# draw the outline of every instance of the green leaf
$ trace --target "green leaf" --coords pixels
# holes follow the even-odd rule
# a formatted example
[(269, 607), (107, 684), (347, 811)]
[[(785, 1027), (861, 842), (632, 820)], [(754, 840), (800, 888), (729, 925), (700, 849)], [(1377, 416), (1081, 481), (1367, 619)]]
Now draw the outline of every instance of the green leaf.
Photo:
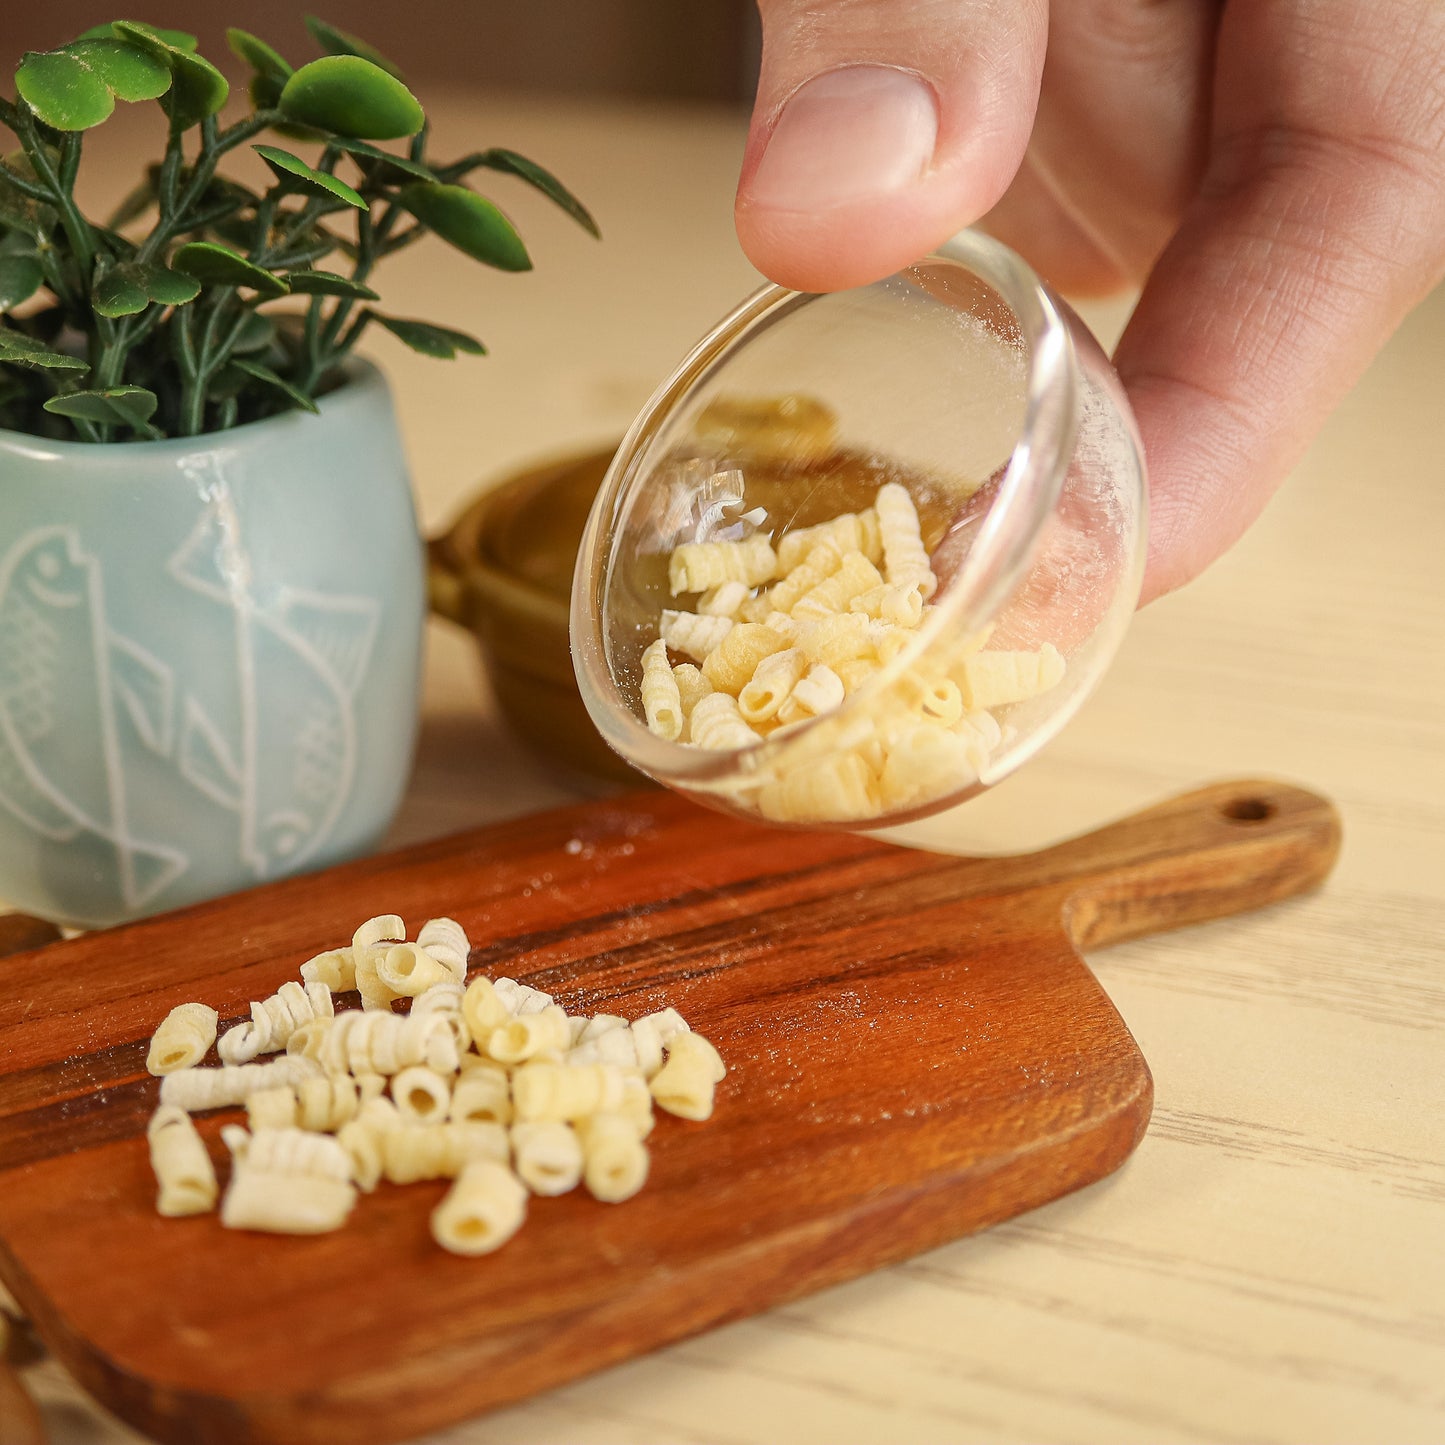
[(124, 385), (103, 390), (77, 391), (54, 396), (44, 403), (44, 409), (54, 414), (104, 424), (121, 424), (151, 436), (159, 436), (159, 431), (148, 423), (158, 407), (158, 399), (154, 393), (138, 386)]
[(107, 84), (77, 57), (62, 51), (44, 53), (27, 52), (15, 74), (18, 92), (44, 123), (59, 131), (82, 131), (102, 123), (114, 110), (114, 98)]
[(353, 188), (328, 173), (315, 169), (295, 155), (277, 147), (266, 145), (254, 145), (253, 149), (259, 154), (278, 178), (284, 181), (290, 178), (300, 181), (308, 189), (330, 195), (360, 209), (369, 209), (368, 204)]
[(464, 332), (419, 321), (388, 317), (372, 311), (369, 316), (415, 351), (438, 359), (453, 359), (459, 351), (476, 355), (486, 355), (486, 348), (481, 342)]
[(287, 118), (346, 136), (375, 140), (397, 139), (417, 133), (425, 122), (424, 112), (414, 96), (399, 80), (367, 59), (352, 55), (335, 55), (313, 61), (297, 70), (288, 80), (280, 96), (279, 107)]
[(247, 359), (237, 357), (230, 364), (271, 388), (280, 392), (290, 399), (295, 406), (316, 414), (318, 409), (313, 399), (269, 368)]
[(359, 166), (367, 173), (374, 171), (383, 178), (390, 172), (411, 178), (436, 181), (438, 177), (429, 168), (406, 157), (398, 156), (362, 141), (344, 137), (336, 137), (329, 140), (328, 144), (357, 158)]
[(209, 62), (193, 52), (194, 47), (173, 43), (166, 35), (176, 35), (193, 42), (193, 38), (178, 32), (166, 32), (135, 22), (117, 21), (113, 27), (117, 36), (138, 46), (167, 66), (172, 76), (172, 86), (162, 102), (175, 128), (183, 129), (219, 112), (229, 95), (229, 85), (219, 70)]
[(165, 305), (183, 305), (193, 300), (200, 294), (200, 284), (195, 278), (154, 263), (124, 262), (105, 271), (97, 278), (92, 291), (92, 303), (97, 313), (111, 318), (138, 313), (153, 302)]
[(373, 47), (359, 38), (337, 28), (313, 15), (306, 15), (304, 19), (307, 29), (321, 49), (329, 55), (345, 55), (363, 58), (400, 80), (404, 78), (399, 68)]
[(481, 167), (517, 176), (536, 188), (560, 207), (580, 225), (595, 237), (600, 237), (600, 231), (594, 218), (584, 205), (549, 171), (517, 153), (503, 148), (493, 148), (469, 158), (465, 165)]
[(79, 39), (110, 38), (119, 34), (121, 26), (127, 26), (133, 31), (140, 31), (169, 47), (194, 53), (198, 47), (197, 37), (187, 32), (132, 21), (128, 22), (111, 22), (95, 26), (82, 33)]
[(503, 270), (520, 271), (531, 269), (531, 260), (518, 234), (504, 214), (490, 201), (463, 186), (433, 183), (414, 183), (401, 188), (397, 198), (401, 205), (443, 239), (473, 258)]
[(190, 242), (178, 248), (171, 261), (172, 268), (193, 277), (201, 283), (244, 287), (254, 290), (264, 298), (273, 298), (285, 294), (288, 289), (285, 279), (253, 264), (237, 252), (215, 243), (205, 242)]
[(286, 274), (292, 293), (334, 296), (373, 301), (380, 299), (377, 293), (370, 288), (337, 273), (321, 270), (298, 270)]
[(0, 312), (11, 310), (30, 298), (43, 285), (44, 273), (38, 260), (31, 255), (15, 254), (11, 255), (0, 255)]
[(227, 42), (233, 53), (251, 67), (256, 73), (279, 78), (283, 83), (294, 71), (293, 67), (272, 47), (255, 35), (240, 28), (232, 27), (226, 30)]
[(149, 303), (149, 299), (136, 279), (123, 267), (112, 267), (98, 275), (92, 287), (91, 302), (96, 314), (113, 319), (142, 312)]
[(0, 361), (23, 366), (57, 370), (89, 370), (86, 360), (55, 351), (28, 335), (10, 328), (0, 328)]
[(159, 59), (140, 46), (117, 39), (90, 38), (78, 40), (63, 48), (64, 52), (76, 57), (99, 77), (117, 98), (130, 103), (159, 98), (171, 87), (172, 79), (169, 68)]
[(151, 301), (165, 305), (184, 305), (195, 299), (200, 293), (200, 284), (195, 278), (165, 266), (153, 263), (134, 263), (133, 268), (141, 285), (145, 290)]

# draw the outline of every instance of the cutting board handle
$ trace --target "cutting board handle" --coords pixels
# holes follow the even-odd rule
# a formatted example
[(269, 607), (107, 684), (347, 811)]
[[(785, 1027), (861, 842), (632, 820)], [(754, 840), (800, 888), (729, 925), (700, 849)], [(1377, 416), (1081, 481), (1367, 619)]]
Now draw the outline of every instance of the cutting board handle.
[(1274, 781), (1234, 780), (1193, 791), (1036, 856), (1033, 863), (1056, 874), (1065, 922), (1077, 947), (1088, 949), (1238, 913), (1308, 891), (1325, 880), (1339, 852), (1341, 832), (1339, 815), (1330, 801), (1305, 789)]

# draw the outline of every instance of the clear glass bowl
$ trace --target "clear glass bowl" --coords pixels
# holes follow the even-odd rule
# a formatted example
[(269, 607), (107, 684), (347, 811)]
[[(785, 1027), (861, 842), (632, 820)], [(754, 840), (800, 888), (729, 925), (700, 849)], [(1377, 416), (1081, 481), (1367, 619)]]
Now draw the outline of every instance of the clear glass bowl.
[[(1146, 547), (1146, 482), (1138, 437), (1121, 385), (1088, 330), (1016, 255), (989, 237), (965, 231), (925, 260), (867, 288), (815, 296), (768, 286), (745, 302), (694, 349), (638, 416), (603, 482), (582, 540), (572, 594), (571, 647), (582, 698), (602, 737), (633, 767), (712, 806), (782, 824), (874, 829), (930, 815), (978, 794), (1012, 773), (1067, 723), (1107, 669), (1136, 606)], [(643, 654), (665, 628), (678, 702), (662, 701), (650, 727), (642, 699)], [(745, 594), (732, 623), (665, 620), (667, 614), (726, 609)], [(927, 567), (894, 518), (912, 501)], [(709, 684), (730, 696), (698, 704), (696, 745), (690, 704)], [(680, 594), (731, 571), (737, 587)], [(796, 534), (840, 516), (858, 517), (820, 533)], [(676, 561), (674, 548), (714, 543)]]

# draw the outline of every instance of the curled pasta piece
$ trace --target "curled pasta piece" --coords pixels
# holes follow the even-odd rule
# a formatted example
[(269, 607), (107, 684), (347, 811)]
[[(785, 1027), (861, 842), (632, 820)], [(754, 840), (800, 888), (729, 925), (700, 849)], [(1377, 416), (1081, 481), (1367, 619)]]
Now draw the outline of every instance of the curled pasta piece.
[(151, 1075), (162, 1076), (196, 1065), (215, 1042), (218, 1018), (217, 1010), (200, 1003), (184, 1003), (172, 1009), (153, 1034), (148, 1051), (146, 1066)]
[(961, 691), (957, 684), (948, 678), (936, 678), (932, 680), (911, 680), (909, 689), (909, 708), (922, 719), (950, 728), (961, 719), (965, 710)]
[(214, 1207), (219, 1192), (214, 1167), (204, 1144), (186, 1112), (174, 1106), (162, 1105), (153, 1115), (146, 1129), (151, 1164), (158, 1186), (156, 1209), (162, 1216), (175, 1217), (207, 1212)]
[(381, 1147), (381, 1132), (357, 1119), (343, 1125), (336, 1134), (337, 1141), (346, 1152), (351, 1166), (352, 1181), (363, 1192), (372, 1193), (381, 1177), (383, 1165)]
[(876, 651), (877, 635), (867, 615), (845, 612), (824, 617), (801, 629), (798, 635), (798, 644), (812, 664), (827, 666), (836, 670), (842, 663), (862, 657), (872, 657)]
[(506, 1068), (483, 1060), (461, 1074), (452, 1089), (448, 1117), (454, 1122), (486, 1122), (507, 1125), (512, 1119), (511, 1086)]
[(641, 699), (648, 728), (655, 734), (669, 740), (676, 740), (681, 734), (685, 718), (679, 689), (667, 656), (667, 643), (661, 637), (645, 649), (642, 656)]
[(380, 915), (364, 921), (353, 934), (352, 949), (356, 986), (365, 1010), (387, 1009), (397, 995), (378, 978), (377, 967), (381, 958), (390, 946), (406, 941), (405, 923), (399, 915)]
[(736, 578), (702, 593), (696, 609), (699, 614), (732, 618), (736, 616), (740, 608), (750, 595), (748, 585)]
[(628, 1119), (640, 1139), (646, 1139), (654, 1127), (653, 1101), (648, 1082), (640, 1073), (628, 1072), (623, 1075), (623, 1095), (618, 1112)]
[(674, 666), (673, 675), (679, 691), (679, 698), (685, 722), (689, 719), (697, 703), (714, 690), (697, 666), (689, 662)]
[(592, 1041), (603, 1034), (627, 1028), (627, 1020), (619, 1015), (599, 1014), (586, 1019), (578, 1041), (579, 1044)]
[(356, 1190), (351, 1181), (352, 1163), (345, 1149), (332, 1137), (291, 1128), (260, 1130), (253, 1134), (230, 1125), (221, 1132), (233, 1156), (232, 1176), (221, 1206), (221, 1223), (227, 1227), (283, 1233), (316, 1233), (332, 1231), (343, 1224), (355, 1202)]
[(732, 619), (725, 617), (705, 616), (690, 612), (665, 609), (661, 613), (660, 633), (668, 648), (675, 652), (680, 652), (701, 663), (724, 641), (735, 625)]
[(612, 1203), (624, 1201), (639, 1192), (646, 1180), (649, 1167), (649, 1153), (631, 1119), (620, 1113), (597, 1113), (576, 1126), (584, 1155), (583, 1181), (589, 1192), (599, 1201)]
[[(357, 1116), (364, 1097), (375, 1097), (375, 1094), (365, 1094), (361, 1083), (349, 1076), (340, 1075), (303, 1080), (294, 1090), (296, 1100), (295, 1123), (304, 1130), (334, 1132)], [(385, 1079), (379, 1076), (371, 1076), (366, 1088), (384, 1087)]]
[(730, 750), (749, 746), (761, 740), (761, 735), (741, 718), (735, 698), (724, 692), (715, 692), (702, 699), (694, 709), (689, 721), (690, 739), (695, 746), (712, 750)]
[(622, 1069), (607, 1065), (534, 1063), (517, 1070), (512, 1079), (512, 1093), (515, 1116), (519, 1121), (572, 1120), (602, 1110), (616, 1110), (623, 1098)]
[(650, 1082), (651, 1093), (660, 1107), (676, 1116), (697, 1121), (709, 1118), (713, 1110), (715, 1086), (726, 1075), (726, 1069), (715, 1047), (704, 1037), (694, 1032), (676, 1034), (668, 1045), (666, 1064)]
[(451, 1084), (434, 1070), (420, 1066), (411, 1066), (398, 1072), (392, 1079), (391, 1090), (392, 1097), (404, 1122), (425, 1124), (439, 1122), (448, 1118), (451, 1100)]
[(304, 1057), (319, 1061), (324, 1038), (330, 1031), (335, 1015), (331, 1017), (320, 1017), (314, 1018), (296, 1028), (287, 1040), (286, 1049), (288, 1055)]
[(461, 1014), (465, 990), (462, 984), (452, 979), (434, 983), (413, 999), (410, 1011), (413, 1015), (433, 1012)]
[(884, 570), (888, 583), (903, 586), (917, 586), (924, 601), (931, 597), (937, 589), (937, 580), (931, 568), (929, 556), (923, 544), (917, 510), (907, 488), (891, 481), (880, 488), (874, 501), (883, 552)]
[(892, 742), (880, 777), (880, 801), (887, 807), (898, 808), (943, 796), (971, 785), (979, 776), (968, 738), (938, 726), (922, 724), (901, 733)]
[(245, 1102), (248, 1127), (252, 1130), (296, 1127), (298, 1120), (298, 1097), (295, 1089), (288, 1085), (258, 1090), (249, 1096)]
[(503, 997), (511, 1014), (519, 1017), (539, 1012), (553, 1004), (553, 997), (544, 991), (505, 976), (495, 980), (496, 991)]
[(814, 588), (838, 572), (843, 562), (843, 553), (830, 541), (824, 541), (812, 548), (801, 563), (789, 570), (783, 578), (772, 586), (767, 595), (771, 608), (785, 613), (791, 613), (795, 605)]
[(416, 943), (400, 943), (387, 948), (375, 960), (376, 978), (396, 997), (415, 997), (435, 985), (454, 981), (454, 972)]
[(850, 696), (868, 683), (880, 670), (880, 662), (869, 658), (857, 658), (839, 664), (833, 671), (842, 685), (845, 696)]
[(449, 917), (429, 918), (419, 931), (416, 942), (434, 958), (448, 968), (457, 984), (464, 983), (470, 952), (470, 943), (465, 931), (459, 923)]
[(844, 684), (839, 674), (825, 663), (815, 663), (794, 688), (791, 697), (807, 716), (819, 716), (841, 705), (845, 694)]
[(353, 952), (349, 946), (324, 952), (313, 957), (301, 965), (300, 974), (304, 982), (324, 983), (334, 993), (353, 991), (356, 987), (355, 968)]
[(334, 1231), (344, 1224), (354, 1205), (357, 1191), (351, 1182), (319, 1176), (274, 1174), (250, 1168), (235, 1169), (221, 1205), (221, 1223), (228, 1228), (287, 1234), (314, 1234)]
[(301, 1057), (288, 1055), (262, 1064), (228, 1065), (217, 1068), (192, 1068), (168, 1075), (162, 1079), (160, 1099), (162, 1104), (174, 1105), (190, 1113), (240, 1105), (255, 1091), (285, 1085), (296, 1085), (306, 1078), (319, 1076), (322, 1070), (314, 1061)]
[(383, 1176), (391, 1183), (404, 1184), (427, 1179), (455, 1178), (470, 1161), (488, 1158), (504, 1164), (509, 1156), (508, 1132), (498, 1124), (475, 1122), (457, 1123), (443, 1122), (428, 1124), (404, 1123), (381, 1132), (380, 1143)]
[(468, 1163), (431, 1215), (430, 1226), (433, 1238), (442, 1247), (455, 1254), (477, 1256), (493, 1252), (504, 1244), (520, 1230), (526, 1218), (527, 1190), (520, 1180), (502, 1163), (488, 1159), (478, 1159)]
[(1039, 651), (983, 651), (963, 659), (955, 674), (969, 712), (1004, 706), (1029, 699), (1050, 690), (1062, 681), (1067, 668), (1063, 656), (1052, 644), (1046, 643)]
[(762, 619), (763, 624), (783, 638), (790, 646), (797, 641), (801, 625), (791, 614), (773, 611), (766, 614)]
[(555, 1005), (548, 1005), (539, 1012), (519, 1016), (493, 1031), (487, 1043), (486, 1052), (494, 1059), (507, 1064), (517, 1064), (542, 1055), (564, 1053), (570, 1045), (570, 1032), (565, 1011)]
[(874, 816), (879, 810), (876, 777), (864, 760), (855, 752), (842, 752), (788, 769), (757, 792), (758, 807), (764, 816), (774, 821), (808, 823), (855, 820)]
[(839, 613), (847, 613), (854, 599), (882, 585), (883, 580), (876, 567), (859, 552), (850, 552), (844, 556), (837, 571), (815, 585), (799, 599), (791, 609), (793, 616), (800, 620), (816, 619)]
[(669, 590), (674, 597), (682, 593), (701, 593), (730, 581), (739, 581), (750, 587), (759, 585), (773, 578), (777, 564), (776, 555), (767, 537), (760, 533), (738, 541), (716, 541), (688, 543), (674, 548), (669, 561)]
[(645, 1078), (652, 1078), (662, 1066), (663, 1050), (677, 1034), (689, 1031), (689, 1026), (675, 1009), (667, 1008), (634, 1020), (629, 1031), (637, 1054), (637, 1066)]
[(720, 644), (710, 652), (702, 665), (702, 673), (716, 690), (737, 697), (764, 659), (786, 648), (789, 640), (763, 624), (739, 623), (734, 626)]
[(251, 1020), (227, 1031), (218, 1041), (218, 1054), (225, 1064), (242, 1064), (262, 1053), (284, 1049), (292, 1033), (299, 1027), (315, 1019), (331, 1017), (335, 1012), (330, 989), (325, 983), (313, 982), (302, 985), (292, 981), (282, 985), (277, 993), (266, 999), (251, 1004)]
[(580, 1042), (568, 1052), (564, 1062), (570, 1065), (586, 1065), (601, 1064), (623, 1069), (638, 1068), (638, 1050), (631, 1029), (624, 1028), (604, 1033)]
[(753, 676), (743, 687), (738, 696), (738, 710), (743, 719), (752, 726), (773, 718), (784, 704), (808, 668), (807, 656), (798, 648), (789, 648), (766, 657), (759, 663)]
[(513, 1166), (517, 1174), (533, 1193), (546, 1196), (560, 1195), (574, 1188), (582, 1176), (584, 1161), (581, 1143), (570, 1123), (557, 1120), (516, 1122), (511, 1126), (510, 1135)]
[(873, 618), (897, 627), (916, 628), (921, 622), (925, 611), (921, 589), (917, 583), (903, 584), (886, 584), (856, 596), (850, 604), (850, 610), (861, 612)]
[(459, 1058), (455, 1037), (447, 1019), (442, 1014), (399, 1015), (386, 1011), (363, 1012), (355, 1011), (338, 1015), (322, 1040), (318, 1060), (327, 1073), (360, 1075), (368, 1072), (392, 1075), (411, 1065), (424, 1064), (440, 1072), (456, 1072)]
[(350, 1163), (343, 1148), (330, 1135), (308, 1131), (295, 1127), (265, 1128), (250, 1132), (236, 1125), (227, 1125), (222, 1130), (222, 1138), (231, 1152), (236, 1166), (274, 1174), (296, 1174), (345, 1180), (350, 1178)]
[(463, 997), (462, 1013), (472, 1040), (488, 1040), (493, 1031), (510, 1021), (512, 1013), (505, 998), (498, 992), (492, 980), (480, 975), (469, 984)]
[(472, 1037), (462, 1009), (465, 991), (462, 983), (450, 979), (433, 985), (413, 999), (410, 1014), (414, 1017), (435, 1014), (444, 1018), (453, 1034), (459, 1055), (464, 1055), (471, 1044)]
[(784, 534), (777, 544), (778, 567), (784, 574), (799, 565), (816, 546), (823, 543), (831, 544), (841, 554), (860, 552), (875, 565), (883, 561), (883, 553), (876, 512), (871, 508), (858, 513), (846, 513), (819, 524), (793, 530)]

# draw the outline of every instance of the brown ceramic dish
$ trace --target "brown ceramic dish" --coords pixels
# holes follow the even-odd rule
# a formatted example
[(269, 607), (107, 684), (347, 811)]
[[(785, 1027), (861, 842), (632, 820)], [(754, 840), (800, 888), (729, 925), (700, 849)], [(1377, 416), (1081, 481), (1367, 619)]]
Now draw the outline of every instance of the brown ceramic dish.
[(568, 641), (570, 591), (576, 554), (591, 504), (615, 449), (608, 448), (531, 468), (488, 488), (464, 510), (449, 531), (429, 543), (431, 610), (472, 632), (505, 718), (517, 735), (552, 761), (594, 778), (638, 782), (640, 778), (601, 741), (577, 690)]

